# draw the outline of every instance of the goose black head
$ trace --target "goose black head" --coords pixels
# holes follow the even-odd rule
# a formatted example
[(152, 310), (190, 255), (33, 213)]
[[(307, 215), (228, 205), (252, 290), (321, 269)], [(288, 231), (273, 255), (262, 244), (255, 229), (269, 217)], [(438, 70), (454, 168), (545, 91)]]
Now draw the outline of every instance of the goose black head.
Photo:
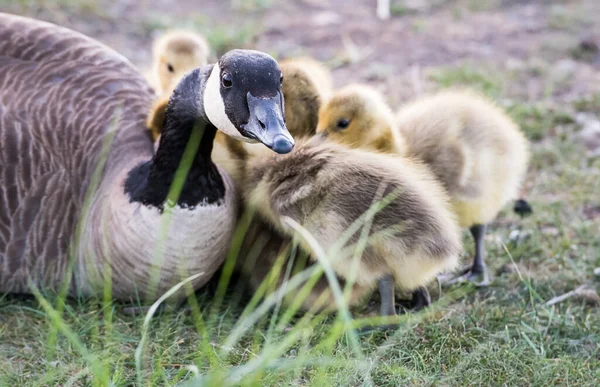
[(269, 55), (258, 51), (250, 50), (232, 50), (221, 57), (218, 63), (214, 65), (206, 84), (203, 99), (205, 113), (209, 120), (220, 130), (232, 137), (248, 142), (260, 142), (277, 153), (281, 154), (290, 152), (295, 144), (284, 122), (284, 102), (281, 88), (282, 74), (277, 62)]

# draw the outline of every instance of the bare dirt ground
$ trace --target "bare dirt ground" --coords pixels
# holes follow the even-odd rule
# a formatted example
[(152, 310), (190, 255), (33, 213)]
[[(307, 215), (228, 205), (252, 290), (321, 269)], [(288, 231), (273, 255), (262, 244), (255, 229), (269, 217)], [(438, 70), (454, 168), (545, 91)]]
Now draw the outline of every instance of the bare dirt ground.
[(375, 17), (375, 0), (248, 0), (228, 1), (202, 0), (165, 1), (103, 0), (15, 1), (0, 3), (0, 10), (22, 14), (65, 25), (100, 40), (124, 54), (141, 67), (149, 64), (152, 35), (164, 28), (189, 27), (205, 32), (218, 49), (243, 46), (266, 51), (280, 57), (307, 54), (332, 64), (338, 86), (353, 81), (368, 81), (380, 85), (394, 104), (431, 88), (427, 74), (437, 67), (464, 66), (484, 70), (504, 80), (506, 74), (511, 75), (502, 88), (502, 96), (517, 96), (527, 100), (553, 99), (558, 102), (575, 100), (600, 88), (600, 54), (592, 47), (600, 41), (600, 23), (593, 23), (600, 12), (600, 2), (593, 0), (557, 1), (491, 0), (392, 0), (392, 18), (385, 22)]

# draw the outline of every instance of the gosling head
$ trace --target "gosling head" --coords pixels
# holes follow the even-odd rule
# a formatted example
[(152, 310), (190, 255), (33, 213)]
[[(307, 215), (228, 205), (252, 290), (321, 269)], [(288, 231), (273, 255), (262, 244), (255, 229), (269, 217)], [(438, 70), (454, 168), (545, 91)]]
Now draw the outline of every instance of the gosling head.
[(155, 42), (153, 48), (154, 66), (156, 75), (158, 78), (162, 92), (168, 92), (172, 91), (178, 81), (187, 73), (196, 68), (207, 64), (210, 50), (206, 39), (202, 36), (193, 32), (176, 30), (167, 33), (158, 38)]
[(283, 154), (291, 151), (294, 146), (294, 141), (287, 128), (284, 121), (284, 101), (281, 87), (282, 81), (282, 73), (277, 62), (268, 54), (252, 50), (232, 50), (221, 57), (211, 70), (206, 83), (203, 96), (203, 104), (205, 113), (210, 122), (227, 135), (246, 142), (260, 142), (277, 153)]
[(348, 85), (337, 92), (320, 108), (317, 133), (334, 141), (356, 148), (368, 148), (381, 149), (381, 143), (395, 134), (393, 113), (383, 98), (376, 90), (364, 85)]
[(317, 126), (319, 109), (323, 99), (320, 87), (326, 87), (317, 84), (317, 82), (309, 72), (312, 68), (306, 68), (305, 63), (315, 66), (312, 62), (293, 60), (281, 61), (280, 65), (284, 75), (284, 80), (282, 86), (283, 93), (286, 103), (285, 109), (286, 119), (286, 123), (291, 133), (296, 137), (300, 136), (304, 137), (314, 135)]

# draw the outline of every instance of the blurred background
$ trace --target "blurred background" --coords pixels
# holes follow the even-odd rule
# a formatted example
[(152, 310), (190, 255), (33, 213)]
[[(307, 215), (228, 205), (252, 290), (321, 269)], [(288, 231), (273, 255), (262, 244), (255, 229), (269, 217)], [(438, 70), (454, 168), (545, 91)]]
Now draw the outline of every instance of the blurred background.
[(190, 28), (206, 35), (217, 55), (232, 48), (251, 47), (268, 52), (279, 58), (300, 55), (309, 55), (326, 62), (333, 68), (337, 87), (352, 81), (368, 81), (379, 86), (393, 105), (422, 92), (459, 83), (473, 84), (497, 99), (517, 98), (522, 101), (548, 102), (547, 108), (552, 108), (550, 101), (571, 103), (600, 90), (600, 23), (596, 22), (600, 13), (600, 0), (390, 0), (390, 19), (383, 21), (376, 16), (377, 0), (371, 0), (115, 0), (0, 0), (0, 10), (37, 18), (69, 27), (99, 40), (125, 55), (141, 68), (150, 64), (151, 39), (166, 28)]

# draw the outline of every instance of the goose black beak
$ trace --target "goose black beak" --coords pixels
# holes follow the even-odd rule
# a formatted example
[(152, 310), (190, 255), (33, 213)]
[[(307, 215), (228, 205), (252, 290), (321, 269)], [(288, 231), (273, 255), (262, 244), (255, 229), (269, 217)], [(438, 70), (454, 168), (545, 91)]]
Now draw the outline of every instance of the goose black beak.
[(294, 140), (283, 122), (283, 110), (281, 104), (281, 98), (279, 94), (271, 98), (259, 98), (252, 96), (248, 91), (247, 99), (250, 116), (247, 124), (241, 126), (247, 136), (257, 140), (275, 152), (281, 154), (289, 153), (294, 148)]

